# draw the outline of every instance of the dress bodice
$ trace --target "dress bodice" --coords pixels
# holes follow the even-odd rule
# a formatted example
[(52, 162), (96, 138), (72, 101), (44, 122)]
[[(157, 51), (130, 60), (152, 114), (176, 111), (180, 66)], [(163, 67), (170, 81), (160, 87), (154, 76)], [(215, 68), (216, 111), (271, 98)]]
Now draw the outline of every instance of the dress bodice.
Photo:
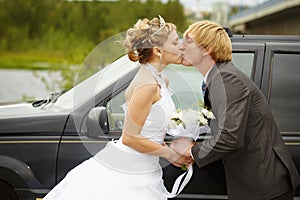
[[(150, 71), (155, 78), (157, 82), (160, 87), (160, 94), (161, 98), (156, 102), (153, 104), (147, 117), (143, 127), (140, 133), (143, 136), (147, 138), (152, 141), (160, 144), (163, 143), (165, 137), (168, 130), (169, 125), (171, 116), (173, 111), (175, 110), (175, 106), (171, 98), (170, 92), (166, 85), (165, 79), (163, 77), (163, 72), (157, 72), (157, 71), (152, 65), (148, 64), (144, 65), (141, 66), (144, 67)], [(124, 105), (123, 108), (126, 112), (127, 109)]]
[(165, 80), (162, 75), (163, 72), (159, 73), (158, 73), (154, 67), (148, 64), (149, 65), (145, 65), (146, 68), (151, 71), (154, 77), (156, 78), (157, 82), (160, 86), (160, 92), (161, 98), (157, 102), (153, 104), (141, 132), (141, 135), (148, 138), (152, 141), (159, 143), (163, 143), (166, 133), (168, 129), (172, 113), (175, 109), (174, 103), (173, 102), (171, 98), (170, 92), (167, 87), (166, 84)]

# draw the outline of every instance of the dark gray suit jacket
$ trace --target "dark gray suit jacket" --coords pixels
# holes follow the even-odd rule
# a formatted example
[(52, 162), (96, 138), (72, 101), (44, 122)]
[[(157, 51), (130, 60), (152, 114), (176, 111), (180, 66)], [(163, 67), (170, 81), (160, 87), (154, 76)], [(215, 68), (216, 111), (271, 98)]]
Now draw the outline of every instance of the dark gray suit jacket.
[(257, 86), (242, 72), (230, 62), (215, 64), (208, 76), (207, 81), (211, 106), (216, 119), (211, 121), (212, 137), (192, 147), (192, 154), (196, 163), (200, 168), (222, 158), (224, 166), (226, 177), (228, 195), (230, 200), (265, 200), (273, 198), (291, 190), (299, 184), (299, 176), (297, 170), (287, 149), (284, 144), (279, 130), (275, 122), (267, 101)]

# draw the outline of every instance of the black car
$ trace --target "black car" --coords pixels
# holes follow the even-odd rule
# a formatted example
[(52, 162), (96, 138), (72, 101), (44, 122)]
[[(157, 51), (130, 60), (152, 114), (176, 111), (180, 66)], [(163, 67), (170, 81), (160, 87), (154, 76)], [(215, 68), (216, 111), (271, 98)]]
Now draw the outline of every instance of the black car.
[[(43, 197), (47, 192), (65, 176), (68, 171), (93, 155), (106, 145), (107, 141), (116, 140), (120, 137), (124, 118), (124, 113), (121, 106), (124, 102), (124, 91), (138, 70), (138, 65), (129, 61), (127, 57), (123, 56), (63, 94), (59, 96), (54, 96), (45, 101), (12, 105), (0, 106), (0, 199), (11, 200), (30, 200)], [(300, 36), (289, 36), (235, 35), (231, 37), (233, 48), (233, 63), (252, 79), (261, 90), (268, 100), (281, 131), (282, 136), (291, 154), (299, 172), (300, 170)], [(193, 177), (181, 194), (176, 198), (181, 199), (227, 199), (225, 179), (222, 162), (220, 161), (200, 170), (195, 164)], [(201, 88), (202, 77), (198, 71), (193, 68), (188, 68), (178, 65), (170, 65), (165, 70), (170, 79), (170, 87), (173, 92), (173, 99), (176, 105), (182, 108), (186, 108), (198, 102), (201, 97)], [(163, 167), (165, 184), (169, 191), (176, 177), (182, 173), (181, 169), (176, 168), (165, 161), (160, 160)], [(173, 138), (168, 135), (165, 140), (169, 143)], [(298, 188), (295, 199), (300, 197), (300, 190)], [(200, 140), (210, 136), (204, 134)]]

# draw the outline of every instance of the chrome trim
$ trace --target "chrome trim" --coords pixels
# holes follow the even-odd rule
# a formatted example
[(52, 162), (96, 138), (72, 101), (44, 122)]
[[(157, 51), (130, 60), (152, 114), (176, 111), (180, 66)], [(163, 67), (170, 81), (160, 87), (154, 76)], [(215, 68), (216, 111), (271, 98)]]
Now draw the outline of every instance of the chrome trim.
[(180, 194), (176, 197), (175, 198), (175, 199), (179, 198), (180, 200), (180, 198), (191, 199), (215, 199), (213, 200), (220, 199), (225, 199), (227, 200), (228, 198), (228, 196), (226, 195), (210, 195), (206, 194), (208, 195), (204, 194)]

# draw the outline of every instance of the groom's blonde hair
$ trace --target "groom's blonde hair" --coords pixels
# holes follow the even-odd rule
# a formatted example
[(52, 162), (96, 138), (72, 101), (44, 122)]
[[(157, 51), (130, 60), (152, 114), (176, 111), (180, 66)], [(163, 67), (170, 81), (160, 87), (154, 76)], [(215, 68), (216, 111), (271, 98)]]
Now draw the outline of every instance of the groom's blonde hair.
[(189, 28), (185, 31), (184, 36), (188, 34), (192, 36), (196, 43), (210, 53), (210, 55), (215, 62), (222, 62), (231, 61), (232, 59), (232, 48), (231, 41), (227, 33), (224, 28), (217, 23), (211, 21), (205, 20), (203, 21), (197, 22), (189, 26)]

